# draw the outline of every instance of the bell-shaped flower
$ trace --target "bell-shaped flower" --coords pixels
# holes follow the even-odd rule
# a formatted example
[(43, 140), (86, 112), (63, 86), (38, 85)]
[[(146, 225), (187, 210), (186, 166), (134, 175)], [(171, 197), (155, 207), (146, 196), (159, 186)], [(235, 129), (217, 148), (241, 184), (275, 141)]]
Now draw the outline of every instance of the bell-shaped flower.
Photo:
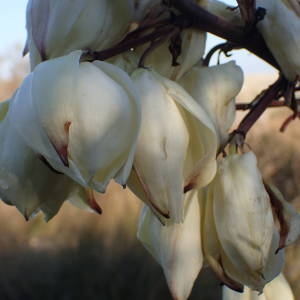
[[(144, 65), (153, 69), (162, 75), (173, 80), (177, 80), (191, 68), (197, 63), (198, 63), (204, 54), (206, 41), (206, 33), (203, 32), (196, 29), (186, 29), (181, 32), (180, 38), (181, 46), (175, 43), (175, 45), (172, 45), (172, 41), (168, 39), (159, 46), (152, 50), (145, 58)], [(134, 51), (140, 56), (142, 55), (149, 45), (147, 43), (145, 46), (139, 47)], [(175, 53), (180, 52), (180, 55), (174, 60), (170, 48), (173, 48)], [(178, 50), (174, 48), (179, 47)]]
[(140, 121), (140, 110), (133, 84), (127, 74), (117, 67), (107, 63), (98, 61), (91, 63), (86, 62), (80, 63), (81, 52), (77, 51), (66, 56), (44, 62), (38, 65), (32, 73), (26, 77), (22, 85), (15, 95), (11, 113), (14, 120), (14, 125), (28, 146), (45, 158), (54, 169), (70, 176), (81, 185), (95, 189), (100, 192), (104, 192), (109, 181), (113, 178), (120, 184), (125, 185), (131, 169)]
[(224, 286), (222, 290), (222, 300), (284, 300), (295, 300), (293, 293), (289, 284), (282, 273), (275, 278), (264, 287), (263, 293), (259, 294), (258, 292), (246, 287), (243, 293), (238, 293)]
[(200, 106), (188, 95), (180, 85), (163, 77), (151, 70), (139, 69), (133, 73), (132, 78), (139, 92), (142, 110), (142, 121), (134, 161), (134, 167), (128, 182), (129, 186), (137, 196), (150, 206), (157, 213), (165, 217), (169, 217), (176, 222), (181, 222), (183, 218), (183, 192), (186, 180), (190, 186), (206, 186), (212, 179), (216, 170), (216, 162), (217, 138), (212, 123)]
[(48, 220), (56, 214), (64, 201), (69, 200), (76, 203), (80, 203), (93, 209), (100, 212), (100, 208), (94, 198), (92, 192), (85, 191), (82, 187), (66, 176), (58, 173), (53, 170), (43, 162), (41, 158), (26, 145), (11, 123), (15, 122), (8, 111), (11, 101), (8, 101), (0, 104), (0, 135), (1, 139), (0, 156), (0, 196), (3, 201), (10, 205), (15, 205), (27, 220), (40, 210), (44, 213), (46, 220)]
[(162, 267), (169, 287), (174, 300), (175, 299), (182, 300), (187, 299), (192, 289), (194, 282), (198, 275), (202, 267), (203, 257), (201, 248), (200, 225), (200, 210), (197, 195), (197, 189), (186, 194), (185, 201), (185, 211), (183, 223), (177, 224), (169, 220), (163, 226), (151, 211), (148, 206), (145, 205), (140, 216), (137, 235), (139, 239), (145, 247)]
[(234, 61), (232, 61), (227, 63), (210, 67), (194, 67), (178, 81), (200, 105), (201, 105), (213, 122), (219, 138), (219, 144), (223, 144), (228, 138), (228, 132), (235, 119), (235, 98), (242, 88), (243, 82), (243, 73), (240, 67), (237, 66)]
[(118, 42), (127, 32), (133, 17), (134, 12), (132, 0), (63, 0), (29, 0), (27, 7), (26, 24), (28, 36), (27, 43), (30, 54), (31, 66), (32, 68), (40, 62), (49, 59), (68, 54), (75, 50), (82, 50), (89, 49), (94, 51), (98, 51), (109, 47)]
[(300, 46), (300, 8), (299, 1), (295, 0), (256, 0), (256, 8), (261, 7), (266, 9), (266, 14), (262, 20), (256, 25), (263, 36), (266, 43), (272, 53), (280, 66), (284, 75), (285, 75), (288, 80), (293, 81), (300, 75), (300, 62), (299, 58)]
[[(242, 155), (237, 154), (231, 155), (223, 159), (219, 164), (217, 174), (213, 182), (210, 187), (210, 197), (207, 201), (206, 215), (205, 217), (204, 250), (205, 255), (214, 259), (215, 264), (219, 263), (218, 267), (231, 279), (258, 291), (262, 291), (264, 285), (270, 281), (280, 273), (283, 265), (283, 251), (276, 253), (279, 243), (279, 235), (275, 226), (271, 209), (269, 196), (265, 190), (259, 171), (256, 165), (256, 159), (253, 153), (250, 152)], [(207, 236), (212, 230), (215, 230), (214, 238)], [(214, 249), (210, 246), (213, 242), (218, 246)], [(210, 240), (217, 238), (217, 242)]]

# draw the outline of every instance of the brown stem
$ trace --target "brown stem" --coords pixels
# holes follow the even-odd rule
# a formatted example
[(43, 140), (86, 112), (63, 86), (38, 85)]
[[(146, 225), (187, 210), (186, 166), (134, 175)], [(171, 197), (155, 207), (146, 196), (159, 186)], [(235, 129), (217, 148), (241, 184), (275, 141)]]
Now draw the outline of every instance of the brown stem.
[(125, 39), (118, 44), (108, 49), (106, 49), (102, 51), (95, 52), (91, 51), (88, 51), (82, 54), (81, 59), (83, 61), (105, 60), (112, 57), (120, 54), (124, 52), (128, 51), (133, 48), (154, 40), (169, 33), (170, 29), (170, 26), (166, 26), (166, 27), (138, 38), (130, 40)]
[[(252, 109), (253, 107), (253, 106), (252, 102), (248, 103), (237, 103), (236, 106), (236, 110), (243, 110), (243, 111)], [(275, 108), (280, 107), (284, 107), (287, 105), (282, 101), (272, 101), (268, 106), (267, 108)]]
[(236, 45), (233, 44), (229, 42), (224, 42), (226, 43), (219, 44), (213, 47), (207, 54), (203, 61), (203, 65), (205, 66), (209, 66), (210, 61), (212, 57), (215, 53), (219, 51), (219, 53), (223, 52), (225, 55), (225, 56), (229, 57), (231, 55), (227, 52), (229, 52), (236, 48)]
[(280, 232), (280, 239), (278, 247), (276, 251), (276, 254), (277, 252), (285, 247), (286, 239), (290, 230), (289, 225), (285, 219), (284, 213), (284, 209), (283, 205), (276, 194), (274, 192), (270, 186), (264, 182), (264, 185), (267, 192), (269, 196), (271, 205), (277, 219), (279, 223), (280, 227), (279, 234)]
[(278, 64), (266, 45), (261, 35), (255, 27), (250, 31), (245, 32), (245, 30), (233, 24), (210, 13), (198, 5), (192, 0), (171, 0), (172, 5), (176, 8), (188, 19), (192, 22), (192, 26), (201, 30), (209, 32), (218, 36), (233, 43), (242, 48), (244, 48), (261, 58), (279, 70)]
[(284, 88), (286, 84), (286, 80), (282, 77), (281, 77), (264, 92), (254, 106), (241, 122), (235, 132), (240, 133), (245, 136), (250, 129), (272, 102), (274, 100), (278, 98), (278, 95), (280, 91)]

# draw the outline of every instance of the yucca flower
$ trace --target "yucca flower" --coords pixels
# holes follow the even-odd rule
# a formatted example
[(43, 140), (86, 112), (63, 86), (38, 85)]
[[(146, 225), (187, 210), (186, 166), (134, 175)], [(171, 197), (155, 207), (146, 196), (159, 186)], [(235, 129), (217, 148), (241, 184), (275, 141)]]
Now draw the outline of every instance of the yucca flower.
[(236, 65), (234, 61), (229, 61), (231, 62), (210, 67), (198, 66), (194, 67), (178, 81), (206, 112), (212, 121), (218, 134), (219, 144), (221, 145), (228, 139), (229, 131), (235, 119), (235, 98), (242, 88), (243, 82), (243, 73), (240, 67)]
[(251, 152), (243, 154), (232, 154), (222, 160), (219, 164), (217, 174), (208, 191), (203, 229), (203, 242), (205, 258), (228, 286), (235, 289), (236, 283), (247, 286), (258, 291), (262, 291), (264, 286), (279, 274), (283, 265), (283, 250), (276, 254), (279, 244), (279, 235), (274, 222), (269, 197), (264, 188), (260, 173), (257, 168), (255, 155)]
[(27, 47), (30, 53), (30, 58), (32, 70), (39, 62), (61, 56), (66, 55), (75, 50), (88, 50), (98, 51), (109, 47), (118, 42), (127, 32), (134, 16), (134, 12), (132, 0), (63, 0), (29, 0), (27, 7), (26, 19), (27, 35)]
[(200, 226), (200, 209), (198, 199), (198, 191), (194, 190), (186, 194), (184, 202), (184, 220), (180, 225), (168, 220), (164, 226), (152, 212), (148, 206), (144, 206), (140, 216), (137, 235), (139, 239), (145, 247), (162, 267), (173, 298), (177, 300), (184, 300), (188, 298), (192, 289), (194, 282), (198, 275), (201, 269), (203, 261), (203, 257), (201, 247)]
[(261, 7), (266, 9), (266, 14), (262, 20), (256, 25), (264, 38), (267, 45), (277, 61), (281, 68), (283, 73), (289, 81), (294, 81), (300, 74), (300, 62), (299, 58), (300, 46), (300, 6), (299, 1), (295, 0), (256, 0), (256, 8)]
[(0, 106), (0, 141), (0, 197), (7, 204), (16, 206), (18, 210), (22, 213), (27, 220), (40, 211), (44, 213), (46, 221), (50, 219), (57, 213), (64, 201), (69, 200), (76, 205), (94, 210), (100, 213), (101, 209), (95, 200), (93, 191), (85, 189), (63, 174), (59, 174), (49, 167), (40, 156), (27, 146), (14, 127), (9, 108), (11, 105), (11, 101), (2, 102)]
[(216, 170), (217, 137), (212, 123), (203, 110), (180, 85), (161, 76), (152, 70), (139, 69), (133, 73), (132, 78), (139, 93), (142, 110), (142, 119), (134, 161), (134, 168), (128, 182), (129, 187), (135, 192), (137, 196), (150, 206), (158, 215), (169, 217), (176, 222), (183, 222), (183, 192), (186, 184), (191, 188), (206, 186), (212, 179)]
[(13, 120), (19, 120), (13, 124), (26, 143), (37, 153), (43, 156), (54, 169), (69, 176), (85, 187), (95, 189), (100, 192), (104, 192), (109, 181), (113, 178), (124, 186), (131, 169), (135, 148), (136, 140), (140, 125), (140, 110), (135, 89), (128, 75), (119, 68), (108, 63), (97, 61), (90, 63), (86, 62), (80, 63), (81, 51), (76, 51), (66, 56), (44, 62), (38, 65), (32, 73), (28, 75), (15, 95), (11, 110)]

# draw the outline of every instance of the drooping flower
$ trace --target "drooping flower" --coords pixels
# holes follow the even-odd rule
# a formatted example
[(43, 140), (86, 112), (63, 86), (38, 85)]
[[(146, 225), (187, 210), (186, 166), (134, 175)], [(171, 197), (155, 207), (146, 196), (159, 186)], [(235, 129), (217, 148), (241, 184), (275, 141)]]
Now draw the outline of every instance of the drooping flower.
[(183, 191), (186, 183), (191, 187), (201, 187), (207, 185), (212, 179), (216, 170), (216, 160), (217, 140), (213, 125), (203, 110), (184, 90), (180, 85), (161, 76), (152, 70), (139, 69), (131, 75), (139, 92), (142, 110), (142, 121), (134, 161), (134, 167), (128, 182), (129, 187), (135, 192), (137, 196), (149, 205), (154, 211), (163, 216), (169, 217), (176, 222), (181, 222), (183, 218)]
[(100, 213), (101, 208), (97, 204), (93, 196), (93, 192), (86, 190), (65, 175), (57, 173), (44, 163), (43, 160), (26, 145), (15, 129), (12, 123), (14, 122), (9, 112), (9, 108), (12, 100), (0, 104), (1, 117), (0, 124), (0, 197), (5, 203), (16, 206), (21, 213), (28, 219), (41, 210), (44, 213), (46, 221), (50, 219), (57, 213), (64, 201), (69, 200), (74, 203), (79, 203), (83, 206), (89, 207)]
[(267, 45), (277, 61), (281, 68), (283, 73), (289, 81), (294, 81), (300, 74), (300, 62), (299, 58), (300, 46), (300, 6), (299, 1), (293, 0), (256, 0), (256, 8), (261, 7), (266, 9), (266, 14), (262, 20), (256, 25), (264, 38)]
[(269, 197), (265, 189), (259, 172), (256, 165), (256, 159), (253, 153), (249, 152), (241, 155), (235, 154), (224, 158), (219, 164), (217, 175), (210, 187), (209, 198), (206, 203), (203, 238), (204, 252), (205, 256), (217, 273), (223, 275), (227, 284), (234, 289), (234, 284), (230, 279), (256, 290), (261, 291), (265, 285), (280, 273), (283, 265), (283, 250), (276, 254), (279, 244), (279, 235), (274, 223)]
[(28, 146), (45, 158), (54, 169), (68, 175), (84, 187), (89, 187), (104, 192), (109, 181), (113, 178), (124, 186), (131, 169), (140, 120), (140, 110), (134, 86), (127, 74), (117, 67), (107, 63), (98, 61), (91, 63), (85, 62), (79, 63), (81, 52), (77, 51), (63, 57), (44, 62), (38, 65), (32, 73), (26, 77), (22, 85), (15, 95), (12, 107), (12, 118), (18, 121), (13, 124)]
[(118, 42), (128, 30), (130, 24), (134, 13), (132, 0), (67, 0), (29, 0), (27, 7), (26, 24), (28, 36), (27, 41), (32, 68), (40, 62), (49, 59), (68, 54), (75, 50), (82, 50), (89, 49), (94, 51), (98, 51), (109, 47)]
[(140, 216), (137, 236), (145, 247), (162, 267), (170, 290), (174, 299), (181, 300), (187, 299), (192, 289), (194, 282), (198, 275), (202, 266), (203, 258), (201, 247), (200, 226), (200, 209), (197, 195), (199, 191), (195, 190), (188, 193), (185, 198), (185, 211), (183, 223), (177, 224), (169, 220), (163, 226), (149, 208), (145, 205)]
[(236, 63), (232, 61), (227, 63), (210, 67), (194, 67), (181, 78), (179, 82), (202, 107), (206, 112), (214, 123), (215, 129), (218, 134), (219, 140), (219, 144), (223, 144), (227, 139), (229, 130), (235, 119), (235, 98), (242, 88), (243, 82), (243, 73), (240, 67), (235, 64)]

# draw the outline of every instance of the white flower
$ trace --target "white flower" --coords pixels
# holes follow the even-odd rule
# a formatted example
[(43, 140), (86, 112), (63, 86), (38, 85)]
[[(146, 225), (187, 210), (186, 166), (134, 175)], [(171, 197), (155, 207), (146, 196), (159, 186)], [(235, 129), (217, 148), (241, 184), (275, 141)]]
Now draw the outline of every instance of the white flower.
[(292, 81), (296, 79), (296, 76), (300, 76), (300, 62), (299, 58), (300, 48), (300, 6), (299, 1), (295, 0), (256, 0), (256, 7), (262, 7), (266, 9), (266, 15), (262, 21), (258, 22), (257, 26), (264, 38), (267, 45), (277, 61), (281, 68), (283, 73), (286, 77), (288, 79)]
[(240, 67), (237, 66), (234, 61), (232, 61), (227, 63), (211, 67), (194, 67), (179, 80), (179, 82), (202, 107), (212, 120), (219, 138), (219, 144), (223, 144), (228, 138), (228, 132), (234, 121), (235, 117), (235, 98), (242, 88), (243, 82), (243, 73)]
[(67, 56), (44, 62), (38, 65), (32, 73), (27, 76), (14, 98), (12, 109), (12, 118), (18, 121), (13, 124), (27, 144), (37, 153), (41, 154), (51, 165), (55, 169), (68, 175), (82, 185), (104, 192), (109, 181), (113, 178), (120, 184), (125, 185), (131, 169), (140, 120), (140, 111), (134, 87), (128, 75), (117, 67), (104, 62), (84, 63), (79, 63), (81, 52), (77, 51)]
[(185, 198), (185, 212), (183, 224), (176, 224), (168, 220), (163, 226), (147, 206), (144, 207), (140, 216), (137, 236), (145, 247), (162, 267), (170, 290), (174, 299), (181, 300), (187, 299), (192, 289), (194, 282), (198, 275), (202, 266), (203, 258), (201, 247), (200, 228), (200, 209), (196, 190), (187, 194)]
[[(275, 253), (279, 245), (279, 235), (275, 227), (269, 197), (265, 189), (259, 172), (256, 165), (256, 159), (253, 153), (250, 152), (242, 155), (237, 154), (231, 155), (223, 159), (219, 164), (217, 175), (210, 187), (209, 197), (205, 214), (204, 248), (204, 252), (209, 262), (213, 261), (226, 274), (235, 281), (248, 286), (256, 290), (261, 291), (266, 283), (270, 281), (279, 274), (283, 265), (283, 250), (276, 254)], [(217, 238), (217, 242), (209, 240)], [(208, 236), (211, 231), (215, 232), (210, 236)], [(212, 247), (213, 243), (215, 243), (215, 247)]]
[(28, 37), (27, 41), (30, 53), (31, 65), (32, 68), (41, 61), (68, 54), (75, 50), (79, 50), (90, 49), (96, 51), (110, 47), (121, 39), (127, 31), (134, 15), (132, 0), (63, 0), (29, 0), (27, 7), (27, 13), (26, 18)]
[(161, 76), (153, 71), (138, 69), (132, 76), (134, 83), (139, 91), (142, 110), (142, 122), (138, 140), (134, 162), (134, 169), (128, 182), (129, 187), (144, 201), (157, 212), (165, 217), (168, 216), (177, 223), (183, 220), (183, 192), (185, 183), (192, 187), (207, 185), (212, 179), (216, 170), (216, 160), (217, 140), (213, 126), (200, 106), (177, 84)]
[(76, 203), (81, 203), (84, 207), (88, 206), (100, 213), (100, 208), (95, 201), (92, 193), (85, 190), (72, 180), (63, 174), (59, 174), (42, 162), (41, 158), (26, 145), (17, 132), (12, 124), (13, 121), (8, 111), (11, 101), (1, 103), (0, 108), (1, 121), (0, 126), (0, 135), (1, 139), (0, 148), (0, 196), (4, 202), (11, 205), (15, 205), (27, 220), (40, 210), (45, 214), (46, 221), (50, 219), (57, 213), (64, 201), (69, 200)]

